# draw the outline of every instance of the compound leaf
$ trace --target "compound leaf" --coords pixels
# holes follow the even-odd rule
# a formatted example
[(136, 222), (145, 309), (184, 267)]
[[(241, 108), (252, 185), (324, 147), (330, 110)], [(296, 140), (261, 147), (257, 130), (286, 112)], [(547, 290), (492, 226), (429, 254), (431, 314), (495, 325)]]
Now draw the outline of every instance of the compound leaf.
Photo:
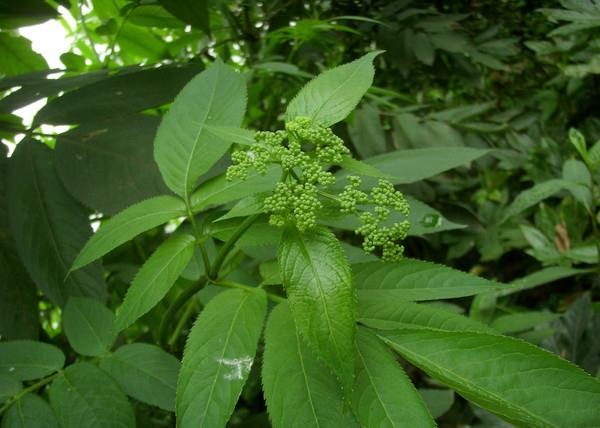
[(191, 236), (186, 234), (178, 234), (173, 236), (159, 246), (138, 272), (133, 281), (122, 304), (118, 310), (115, 325), (116, 332), (126, 328), (151, 309), (164, 297), (183, 271), (193, 256), (195, 239)]
[(597, 425), (600, 418), (600, 383), (582, 370), (555, 355), (522, 341), (508, 337), (471, 332), (450, 332), (423, 330), (403, 330), (394, 332), (381, 332), (379, 336), (410, 362), (451, 387), (466, 398), (517, 426), (538, 427), (589, 427)]
[(344, 119), (357, 105), (372, 83), (374, 75), (373, 59), (382, 52), (375, 50), (354, 61), (323, 72), (304, 86), (288, 105), (285, 116), (288, 121), (300, 116), (309, 117), (312, 121), (328, 127)]
[(81, 268), (105, 255), (112, 250), (143, 232), (160, 225), (179, 216), (186, 215), (185, 204), (180, 199), (170, 196), (158, 196), (131, 206), (104, 223), (85, 245), (71, 266), (71, 271)]
[(232, 141), (209, 131), (206, 125), (233, 127), (240, 127), (245, 112), (246, 104), (246, 86), (244, 77), (218, 60), (213, 65), (191, 80), (181, 91), (160, 124), (155, 140), (154, 156), (166, 184), (172, 191), (186, 199), (194, 189), (200, 176), (208, 171), (219, 158), (224, 156)]
[(175, 398), (177, 378), (181, 363), (172, 355), (153, 345), (142, 343), (133, 343), (119, 348), (107, 358), (102, 359), (100, 367), (111, 375), (121, 387), (125, 393), (138, 400), (161, 408), (170, 411), (175, 411)]
[(257, 289), (250, 292), (236, 289), (223, 292), (212, 299), (198, 317), (188, 337), (185, 349), (177, 387), (176, 414), (179, 428), (224, 427), (231, 415), (254, 361), (258, 340), (262, 331), (266, 308), (266, 295), (263, 290)]
[(355, 328), (355, 296), (350, 270), (344, 253), (336, 237), (328, 229), (321, 227), (302, 233), (294, 228), (287, 228), (284, 232), (279, 246), (278, 259), (283, 282), (299, 333), (304, 336), (318, 357), (323, 359), (341, 381), (346, 394), (350, 393), (353, 379), (354, 363), (352, 359)]

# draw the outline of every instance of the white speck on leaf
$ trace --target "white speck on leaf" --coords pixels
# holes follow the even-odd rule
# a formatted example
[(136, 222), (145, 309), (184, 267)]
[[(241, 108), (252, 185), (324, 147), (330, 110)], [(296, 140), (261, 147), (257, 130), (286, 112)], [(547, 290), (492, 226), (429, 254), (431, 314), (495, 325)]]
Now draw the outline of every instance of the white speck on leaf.
[(7, 370), (10, 372), (14, 372), (15, 371), (15, 367), (11, 367)]
[(224, 379), (229, 380), (242, 380), (249, 372), (252, 366), (253, 362), (253, 358), (249, 356), (238, 358), (233, 358), (229, 359), (225, 358), (218, 358), (217, 362), (223, 365), (228, 367), (229, 371), (224, 374)]

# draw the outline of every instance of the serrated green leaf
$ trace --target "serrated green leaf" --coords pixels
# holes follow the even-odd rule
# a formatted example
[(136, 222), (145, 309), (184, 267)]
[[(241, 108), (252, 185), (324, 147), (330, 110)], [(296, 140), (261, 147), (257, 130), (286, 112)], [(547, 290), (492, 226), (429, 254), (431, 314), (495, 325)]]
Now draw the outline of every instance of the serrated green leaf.
[(408, 428), (417, 427), (437, 427), (425, 404), (408, 377), (402, 369), (395, 357), (379, 339), (369, 329), (359, 328), (357, 332), (355, 349), (356, 353), (356, 378), (353, 390), (352, 407), (362, 425), (366, 427), (404, 427)]
[(66, 358), (60, 349), (52, 345), (46, 343), (27, 340), (16, 340), (0, 342), (0, 374), (9, 375), (18, 380), (28, 380), (37, 379), (46, 376), (63, 367)]
[(108, 220), (87, 242), (71, 266), (71, 271), (78, 269), (98, 259), (117, 247), (133, 238), (139, 234), (177, 217), (185, 215), (185, 204), (180, 199), (170, 196), (158, 196), (141, 202), (130, 207)]
[(349, 394), (352, 388), (354, 365), (352, 358), (355, 328), (355, 295), (349, 266), (338, 240), (328, 229), (319, 227), (313, 230), (301, 233), (294, 228), (287, 228), (284, 232), (278, 249), (278, 259), (283, 282), (298, 331), (306, 340), (318, 357), (323, 359), (341, 381), (345, 394)]
[(328, 127), (344, 119), (356, 106), (372, 83), (374, 74), (373, 59), (382, 52), (378, 51), (369, 53), (354, 61), (323, 72), (305, 85), (292, 100), (288, 105), (285, 116), (288, 121), (300, 116), (310, 117), (312, 121)]
[(127, 398), (118, 385), (108, 374), (99, 368), (89, 363), (77, 363), (66, 368), (62, 376), (55, 379), (52, 384), (49, 391), (50, 401), (61, 427), (66, 428), (135, 428), (135, 420), (133, 411)]
[(115, 318), (113, 313), (103, 305), (96, 301), (88, 298), (71, 297), (67, 303), (62, 314), (63, 324), (63, 328), (69, 342), (74, 350), (81, 355), (92, 356), (99, 356), (109, 351), (114, 341), (113, 327)]
[(153, 345), (142, 343), (135, 343), (123, 346), (106, 358), (101, 360), (100, 367), (109, 373), (127, 394), (136, 399), (169, 411), (175, 411), (175, 398), (178, 372), (180, 368), (180, 362), (172, 355)]
[(233, 218), (250, 216), (251, 215), (262, 213), (264, 210), (264, 200), (267, 194), (256, 194), (240, 200), (224, 215), (220, 217), (214, 221), (222, 221)]
[(448, 170), (461, 166), (467, 166), (473, 161), (489, 153), (489, 150), (464, 147), (435, 147), (418, 149), (401, 150), (372, 157), (363, 161), (387, 175), (394, 184), (413, 183), (436, 175)]
[(444, 266), (424, 261), (412, 259), (405, 259), (396, 263), (372, 262), (352, 265), (356, 287), (360, 298), (376, 298), (383, 299), (392, 298), (405, 301), (433, 300), (468, 296), (493, 291), (497, 291), (511, 286), (491, 281)]
[(410, 362), (454, 389), (466, 398), (518, 426), (546, 428), (571, 427), (595, 427), (600, 419), (600, 383), (579, 368), (558, 357), (525, 342), (507, 337), (468, 332), (449, 332), (418, 330), (406, 330), (395, 332), (381, 332), (379, 336)]
[(174, 192), (187, 200), (194, 189), (200, 176), (209, 170), (217, 160), (225, 154), (231, 144), (230, 140), (221, 138), (208, 130), (205, 125), (233, 127), (239, 127), (244, 116), (246, 105), (246, 85), (244, 77), (220, 61), (216, 61), (212, 66), (198, 75), (185, 86), (176, 98), (167, 114), (163, 117), (154, 142), (155, 147), (154, 156), (167, 186)]
[(2, 420), (1, 428), (59, 428), (58, 422), (52, 409), (46, 401), (37, 395), (33, 394), (27, 394), (14, 403), (7, 411)]
[(214, 297), (200, 314), (188, 336), (178, 381), (176, 411), (179, 428), (215, 428), (224, 427), (231, 415), (254, 361), (257, 345), (263, 326), (266, 309), (266, 295), (262, 289), (256, 291), (228, 290)]
[(211, 205), (216, 205), (225, 203), (255, 194), (272, 190), (281, 177), (281, 168), (273, 164), (264, 175), (255, 171), (249, 172), (247, 180), (242, 180), (236, 179), (229, 181), (222, 175), (214, 178), (200, 185), (191, 198), (191, 204), (194, 212), (198, 212)]
[(316, 357), (298, 333), (290, 310), (286, 303), (278, 305), (270, 314), (265, 333), (265, 349), (263, 361), (262, 376), (263, 385), (269, 416), (274, 428), (333, 428), (358, 426), (349, 412), (344, 413), (344, 399), (338, 381), (328, 368)]
[(159, 246), (138, 272), (133, 281), (122, 304), (117, 311), (117, 318), (115, 324), (116, 331), (120, 331), (126, 328), (151, 309), (164, 297), (188, 264), (194, 253), (195, 238), (185, 234), (178, 234), (173, 236)]
[(493, 330), (485, 325), (464, 316), (428, 305), (409, 302), (393, 297), (381, 298), (377, 296), (371, 296), (365, 293), (358, 298), (358, 321), (367, 326), (383, 330), (409, 328), (409, 329), (422, 328), (449, 331), (471, 331), (493, 333)]
[(52, 150), (37, 141), (26, 140), (20, 143), (9, 163), (9, 184), (8, 188), (9, 216), (12, 234), (22, 261), (35, 283), (52, 301), (61, 306), (65, 304), (69, 296), (87, 296), (102, 300), (106, 297), (101, 263), (95, 263), (67, 277), (69, 266), (75, 258), (77, 251), (92, 234), (87, 213), (66, 191), (55, 172)]
[(168, 193), (152, 155), (152, 141), (159, 122), (157, 117), (146, 115), (132, 115), (110, 121), (95, 121), (84, 124), (58, 136), (56, 147), (56, 160), (57, 172), (68, 191), (85, 205), (93, 208), (107, 215), (112, 215), (142, 200), (159, 195)]

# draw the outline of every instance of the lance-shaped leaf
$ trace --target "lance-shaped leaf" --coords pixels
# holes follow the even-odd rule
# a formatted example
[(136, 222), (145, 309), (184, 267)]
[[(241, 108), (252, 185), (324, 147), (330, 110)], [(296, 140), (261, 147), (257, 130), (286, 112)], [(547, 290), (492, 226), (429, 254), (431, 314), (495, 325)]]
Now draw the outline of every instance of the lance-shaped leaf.
[(424, 261), (412, 259), (405, 259), (397, 263), (385, 263), (375, 262), (356, 264), (352, 266), (359, 297), (376, 297), (383, 300), (391, 298), (408, 301), (433, 300), (468, 296), (511, 287), (443, 266)]
[(373, 328), (386, 330), (408, 328), (408, 329), (423, 328), (450, 331), (472, 331), (490, 333), (495, 332), (485, 325), (462, 315), (451, 312), (428, 305), (404, 301), (396, 297), (382, 298), (366, 294), (360, 296), (358, 300), (358, 319), (361, 323)]
[(350, 393), (353, 379), (354, 363), (352, 359), (355, 328), (355, 295), (352, 283), (351, 272), (344, 253), (336, 237), (327, 228), (318, 228), (302, 233), (294, 228), (289, 228), (284, 231), (279, 248), (278, 259), (283, 282), (299, 333), (304, 336), (317, 356), (323, 359), (341, 381), (346, 394)]
[(300, 116), (310, 117), (312, 121), (328, 127), (342, 120), (352, 112), (372, 83), (374, 75), (373, 59), (382, 52), (377, 51), (369, 53), (354, 61), (323, 72), (304, 86), (288, 105), (285, 116), (288, 121)]
[(97, 301), (87, 298), (80, 298), (74, 297), (69, 299), (63, 313), (63, 323), (64, 331), (71, 345), (76, 352), (82, 355), (91, 356), (96, 356), (101, 355), (109, 351), (114, 341), (113, 327), (114, 321), (114, 316), (113, 312)]
[(21, 259), (35, 283), (52, 301), (64, 306), (69, 296), (88, 296), (103, 300), (106, 294), (103, 279), (101, 263), (97, 263), (66, 277), (70, 265), (76, 257), (77, 251), (92, 234), (86, 210), (67, 193), (55, 172), (52, 150), (37, 141), (26, 140), (20, 143), (9, 163), (8, 201), (11, 230)]
[(246, 180), (234, 179), (230, 181), (226, 179), (224, 174), (202, 183), (192, 196), (191, 201), (192, 208), (194, 212), (198, 212), (210, 205), (221, 204), (252, 195), (258, 193), (272, 190), (281, 177), (281, 167), (273, 165), (267, 171), (264, 175), (252, 170)]
[(244, 77), (220, 61), (216, 61), (212, 66), (198, 75), (185, 86), (176, 98), (170, 109), (163, 119), (156, 135), (154, 156), (167, 186), (186, 200), (195, 187), (200, 176), (208, 171), (213, 165), (228, 149), (231, 143), (224, 135), (209, 131), (208, 126), (240, 127), (246, 107), (246, 86)]
[(380, 332), (380, 336), (394, 349), (410, 362), (451, 387), (466, 398), (517, 426), (546, 428), (571, 427), (596, 427), (600, 419), (600, 383), (582, 370), (557, 356), (520, 340), (504, 337), (471, 332), (449, 332), (422, 330), (403, 330), (395, 332)]
[(180, 366), (179, 360), (156, 346), (144, 343), (134, 343), (123, 346), (106, 358), (102, 359), (100, 366), (112, 376), (127, 394), (143, 402), (171, 411), (175, 411), (175, 397), (177, 378)]
[(133, 281), (122, 304), (118, 310), (115, 325), (116, 332), (126, 328), (151, 309), (164, 297), (183, 271), (193, 256), (195, 239), (191, 236), (186, 234), (178, 234), (173, 236), (159, 246), (138, 272)]
[(185, 349), (177, 387), (176, 414), (179, 428), (215, 428), (224, 427), (231, 415), (253, 363), (259, 338), (262, 330), (266, 309), (266, 294), (260, 288), (255, 291), (228, 290), (213, 298), (199, 316), (189, 334)]
[(272, 311), (265, 332), (265, 348), (262, 373), (263, 386), (269, 415), (274, 428), (310, 428), (314, 427), (327, 428), (349, 427), (358, 426), (350, 412), (344, 412), (344, 398), (338, 382), (327, 366), (318, 360), (298, 333), (289, 308), (284, 302)]
[(77, 363), (66, 368), (62, 376), (55, 379), (52, 384), (49, 391), (51, 404), (62, 428), (79, 428), (83, 427), (98, 428), (118, 427), (123, 428), (135, 428), (135, 422), (134, 413), (126, 396), (115, 381), (105, 372), (94, 365), (87, 363)]
[(400, 366), (395, 357), (379, 339), (370, 330), (359, 327), (356, 338), (356, 377), (353, 392), (352, 407), (362, 425), (366, 427), (391, 427), (395, 428), (432, 427), (436, 426), (424, 402), (411, 382)]
[(73, 263), (71, 270), (76, 270), (98, 259), (117, 247), (144, 232), (179, 216), (186, 215), (185, 204), (180, 199), (170, 196), (159, 196), (141, 202), (130, 207), (108, 220), (87, 242)]
[(58, 428), (59, 426), (55, 415), (49, 404), (39, 396), (34, 394), (27, 394), (12, 404), (2, 419), (2, 428)]
[(18, 380), (29, 380), (41, 378), (63, 367), (66, 358), (60, 349), (52, 345), (46, 343), (27, 340), (16, 340), (14, 341), (6, 341), (0, 343), (0, 374), (9, 375)]

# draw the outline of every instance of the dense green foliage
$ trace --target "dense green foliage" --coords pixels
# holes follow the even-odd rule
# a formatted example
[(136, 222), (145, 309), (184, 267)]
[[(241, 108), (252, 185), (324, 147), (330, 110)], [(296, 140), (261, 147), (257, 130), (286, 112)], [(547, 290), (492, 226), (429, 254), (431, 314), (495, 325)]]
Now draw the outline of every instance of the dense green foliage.
[[(600, 260), (600, 118), (598, 112), (600, 61), (600, 3), (594, 0), (433, 2), (398, 1), (340, 2), (162, 0), (29, 0), (0, 4), (0, 204), (0, 415), (2, 428), (223, 427), (499, 427), (588, 428), (600, 426)], [(62, 21), (72, 45), (60, 58), (64, 67), (53, 70), (18, 29), (50, 20)], [(29, 124), (18, 110), (39, 100), (46, 101)]]

